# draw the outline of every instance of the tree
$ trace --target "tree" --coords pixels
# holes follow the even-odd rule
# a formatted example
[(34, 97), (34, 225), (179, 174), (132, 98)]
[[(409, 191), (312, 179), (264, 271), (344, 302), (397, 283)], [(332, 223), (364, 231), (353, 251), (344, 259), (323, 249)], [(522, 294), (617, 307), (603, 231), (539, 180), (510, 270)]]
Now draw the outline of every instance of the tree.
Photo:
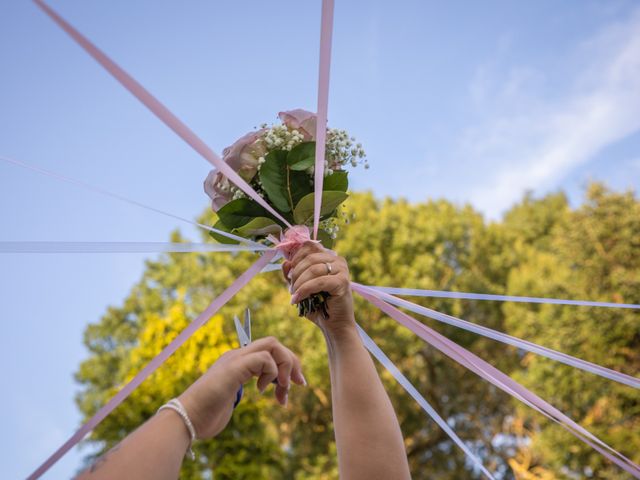
[[(201, 460), (196, 463), (185, 462), (183, 478), (237, 478), (334, 479), (338, 477), (331, 419), (328, 370), (322, 337), (313, 324), (297, 317), (280, 273), (260, 274), (123, 404), (95, 430), (90, 439), (106, 450), (189, 384), (224, 351), (237, 345), (231, 318), (248, 306), (254, 311), (254, 336), (275, 335), (301, 356), (309, 387), (293, 389), (288, 409), (281, 409), (249, 386), (229, 428), (213, 442), (198, 442), (196, 448)], [(564, 195), (551, 195), (539, 201), (527, 197), (499, 223), (488, 223), (469, 206), (459, 207), (443, 200), (414, 204), (401, 200), (377, 200), (370, 194), (352, 194), (335, 248), (348, 259), (354, 281), (375, 285), (496, 293), (554, 294), (593, 297), (594, 290), (557, 290), (569, 279), (579, 278), (570, 269), (547, 269), (548, 277), (540, 278), (540, 269), (573, 258), (572, 245), (566, 232), (574, 232), (584, 220), (569, 209)], [(442, 415), (493, 470), (507, 478), (545, 478), (529, 476), (559, 465), (551, 451), (560, 443), (570, 454), (578, 441), (562, 437), (559, 427), (547, 426), (539, 417), (518, 407), (510, 398), (442, 355), (364, 301), (356, 297), (357, 320)], [(80, 409), (87, 418), (180, 331), (256, 257), (249, 254), (168, 254), (148, 263), (144, 275), (121, 306), (110, 309), (99, 322), (88, 327), (84, 338), (91, 355), (81, 366), (76, 378), (85, 387), (77, 399)], [(417, 479), (479, 478), (461, 452), (385, 372), (381, 373), (402, 425), (413, 475)], [(639, 419), (637, 397), (626, 391), (629, 409), (616, 391), (608, 390), (588, 398), (569, 382), (561, 392), (554, 392), (544, 361), (521, 355), (513, 348), (425, 319), (426, 323), (508, 373), (521, 370), (520, 379), (548, 400), (579, 397), (583, 409), (593, 408), (592, 399), (615, 399), (619, 413), (627, 418), (626, 428)], [(551, 338), (557, 317), (546, 307), (425, 298), (420, 303), (446, 313), (573, 353), (579, 353)], [(639, 340), (625, 337), (623, 323), (616, 336), (585, 345), (585, 357), (615, 368), (633, 356), (636, 362), (625, 371), (637, 372), (638, 359), (629, 348)], [(638, 270), (637, 264), (605, 291), (612, 292), (623, 283), (631, 300)], [(584, 465), (602, 466), (585, 448), (575, 457)], [(600, 202), (584, 209), (593, 208), (593, 224), (608, 218)], [(620, 269), (602, 267), (599, 279), (605, 286)], [(573, 262), (593, 262), (593, 252), (585, 248)], [(621, 347), (615, 359), (605, 359), (610, 341)], [(617, 258), (638, 253), (638, 244), (632, 242)], [(617, 421), (606, 415), (600, 421), (603, 429)], [(214, 216), (207, 212), (200, 221), (211, 224)], [(623, 438), (606, 438), (622, 449)], [(536, 327), (539, 313), (548, 332)], [(607, 229), (600, 225), (595, 233), (603, 236)], [(171, 241), (184, 241), (179, 233), (174, 233)], [(620, 248), (627, 236), (619, 236)], [(632, 196), (626, 199), (639, 208)], [(570, 323), (555, 332), (565, 332)]]
[[(532, 214), (542, 218), (555, 218), (545, 230), (544, 240), (528, 242), (528, 249), (522, 249), (525, 260), (510, 272), (507, 288), (511, 294), (597, 300), (611, 302), (640, 303), (640, 203), (631, 192), (620, 194), (609, 192), (602, 185), (594, 184), (588, 188), (586, 203), (574, 212), (545, 201), (529, 203), (527, 212), (516, 206), (507, 217), (506, 227), (514, 231), (514, 223), (525, 224)], [(505, 324), (512, 334), (630, 375), (636, 375), (640, 369), (640, 325), (637, 311), (621, 309), (603, 309), (549, 305), (529, 306), (518, 304), (505, 304)], [(608, 443), (636, 462), (640, 461), (640, 391), (528, 353), (523, 359), (517, 378)], [(541, 418), (525, 408), (518, 408), (518, 415), (532, 432), (531, 443), (527, 449), (540, 463), (549, 467), (563, 478), (626, 479), (628, 475), (562, 429)]]

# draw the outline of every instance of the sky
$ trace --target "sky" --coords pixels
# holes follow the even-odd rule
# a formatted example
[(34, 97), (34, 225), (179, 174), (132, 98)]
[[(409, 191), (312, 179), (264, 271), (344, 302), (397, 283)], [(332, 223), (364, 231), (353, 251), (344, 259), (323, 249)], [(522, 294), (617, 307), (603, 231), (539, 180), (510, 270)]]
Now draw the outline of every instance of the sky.
[[(355, 169), (351, 175), (353, 189), (415, 201), (444, 197), (460, 204), (469, 203), (494, 221), (527, 191), (539, 195), (563, 189), (577, 206), (589, 181), (599, 180), (618, 190), (640, 188), (640, 4), (634, 0), (506, 1), (467, 2), (336, 0), (329, 125), (347, 129), (364, 144), (372, 169)], [(301, 107), (315, 111), (320, 0), (267, 2), (251, 1), (51, 0), (51, 5), (166, 104), (217, 152), (260, 123), (276, 121), (277, 111)], [(0, 154), (56, 171), (192, 219), (208, 205), (201, 186), (210, 166), (143, 107), (29, 1), (0, 1)], [(0, 366), (4, 386), (0, 401), (3, 431), (0, 443), (3, 478), (23, 478), (79, 427), (80, 417), (72, 400), (79, 389), (72, 376), (87, 353), (82, 344), (83, 329), (98, 320), (108, 305), (118, 305), (143, 272), (146, 254), (0, 254), (1, 339)], [(194, 239), (196, 233), (177, 222), (0, 162), (0, 241), (43, 240), (92, 241), (164, 241), (177, 226)], [(45, 478), (68, 479), (79, 467), (86, 450), (73, 450)]]

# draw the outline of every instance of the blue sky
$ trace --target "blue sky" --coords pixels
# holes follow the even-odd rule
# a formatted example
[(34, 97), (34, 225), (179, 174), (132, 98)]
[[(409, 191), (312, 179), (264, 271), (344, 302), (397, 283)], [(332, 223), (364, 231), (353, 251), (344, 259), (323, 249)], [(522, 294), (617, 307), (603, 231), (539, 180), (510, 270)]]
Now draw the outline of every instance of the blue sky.
[[(633, 0), (507, 2), (337, 1), (329, 113), (331, 126), (346, 128), (365, 145), (372, 168), (353, 172), (353, 189), (370, 189), (378, 195), (404, 196), (416, 201), (436, 196), (473, 204), (490, 218), (496, 218), (527, 189), (540, 195), (563, 187), (577, 205), (587, 181), (598, 178), (619, 189), (640, 187), (640, 6)], [(154, 2), (51, 0), (55, 8), (156, 95), (217, 151), (259, 123), (273, 121), (279, 110), (300, 107), (315, 110), (320, 1)], [(1, 2), (0, 11), (0, 153), (58, 171), (186, 217), (193, 217), (207, 205), (201, 186), (209, 165), (140, 105), (30, 2)], [(4, 388), (0, 403), (3, 421), (0, 460), (5, 478), (22, 478), (76, 429), (79, 419), (72, 400), (77, 388), (71, 376), (86, 354), (81, 342), (84, 326), (99, 319), (107, 305), (118, 304), (142, 272), (145, 256), (136, 254), (100, 255), (0, 255), (3, 342), (0, 358)], [(164, 241), (177, 222), (0, 163), (0, 240), (65, 240)], [(47, 478), (68, 478), (77, 467), (83, 452), (74, 451), (52, 469)]]

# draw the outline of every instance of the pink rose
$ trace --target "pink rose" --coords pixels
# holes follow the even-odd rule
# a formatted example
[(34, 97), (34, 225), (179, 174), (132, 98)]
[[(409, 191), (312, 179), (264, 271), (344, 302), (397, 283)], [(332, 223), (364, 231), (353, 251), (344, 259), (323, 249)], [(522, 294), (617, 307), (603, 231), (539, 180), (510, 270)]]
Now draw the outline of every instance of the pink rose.
[(263, 156), (266, 152), (262, 142), (256, 143), (256, 140), (266, 131), (262, 128), (261, 130), (250, 132), (239, 139), (232, 145), (224, 149), (223, 154), (223, 160), (247, 182), (251, 181), (257, 172), (258, 161), (259, 157)]
[(298, 130), (303, 136), (306, 141), (314, 140), (316, 135), (316, 114), (302, 109), (297, 109), (289, 111), (281, 112), (278, 115), (283, 124), (292, 129)]
[(226, 186), (228, 187), (229, 183), (225, 176), (221, 173), (215, 170), (211, 170), (204, 182), (204, 189), (206, 194), (211, 198), (212, 204), (212, 210), (217, 212), (219, 209), (231, 200), (232, 196), (231, 191), (222, 189)]
[[(261, 142), (255, 143), (266, 130), (262, 129), (257, 131), (248, 133), (238, 140), (232, 145), (224, 149), (222, 159), (247, 182), (251, 181), (257, 172), (258, 163), (258, 159), (267, 152)], [(204, 189), (206, 194), (211, 198), (213, 211), (217, 211), (232, 199), (233, 193), (230, 188), (230, 183), (224, 175), (216, 170), (212, 170), (208, 175), (204, 182)]]

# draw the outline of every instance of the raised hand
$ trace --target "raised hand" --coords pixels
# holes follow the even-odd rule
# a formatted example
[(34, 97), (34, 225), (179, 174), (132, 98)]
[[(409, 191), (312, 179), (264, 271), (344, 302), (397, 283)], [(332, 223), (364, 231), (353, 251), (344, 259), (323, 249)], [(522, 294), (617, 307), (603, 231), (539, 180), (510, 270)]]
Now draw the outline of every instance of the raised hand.
[(327, 333), (333, 335), (339, 335), (347, 331), (351, 332), (355, 330), (352, 293), (350, 286), (350, 276), (347, 261), (333, 252), (325, 249), (318, 243), (306, 242), (291, 259), (283, 263), (283, 273), (290, 283), (292, 296), (291, 303), (295, 304), (313, 294), (321, 292), (326, 292), (331, 296), (327, 299), (329, 318), (324, 321), (319, 314), (314, 314), (310, 319), (319, 325)]
[(257, 377), (257, 388), (263, 392), (273, 380), (277, 380), (275, 395), (280, 404), (286, 405), (291, 381), (300, 385), (306, 385), (298, 357), (273, 337), (267, 337), (254, 341), (245, 348), (237, 349), (227, 352), (218, 359), (206, 373), (192, 385), (179, 397), (194, 425), (198, 439), (212, 438), (222, 431), (230, 420), (233, 410), (233, 405), (239, 388), (253, 377)]

